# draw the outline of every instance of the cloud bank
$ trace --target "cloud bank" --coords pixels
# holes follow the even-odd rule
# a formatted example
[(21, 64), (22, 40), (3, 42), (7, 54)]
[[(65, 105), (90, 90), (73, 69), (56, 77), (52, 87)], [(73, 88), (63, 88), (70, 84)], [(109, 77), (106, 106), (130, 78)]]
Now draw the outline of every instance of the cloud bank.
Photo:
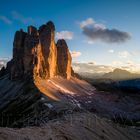
[(127, 32), (122, 31), (117, 29), (110, 29), (106, 28), (106, 26), (102, 24), (98, 23), (97, 24), (93, 19), (91, 20), (91, 17), (90, 20), (91, 21), (93, 21), (95, 22), (89, 22), (88, 23), (89, 19), (86, 20), (81, 22), (80, 26), (82, 29), (82, 33), (86, 36), (91, 40), (94, 41), (98, 40), (106, 43), (121, 43), (125, 42), (130, 39), (131, 39), (131, 37), (129, 33)]
[(73, 62), (73, 68), (75, 72), (80, 73), (86, 72), (87, 73), (101, 73), (99, 74), (103, 73), (106, 73), (112, 71), (114, 71), (112, 70), (116, 68), (115, 67), (103, 65), (99, 65), (95, 63), (97, 62), (92, 61), (94, 62), (87, 62), (89, 63), (84, 62), (86, 63), (82, 62)]
[(94, 62), (73, 62), (73, 68), (76, 73), (85, 73), (98, 74), (102, 74), (110, 72), (117, 68), (123, 69), (128, 71), (136, 73), (140, 73), (140, 64), (138, 63), (136, 63), (130, 60), (124, 62), (120, 61), (114, 61), (109, 65), (103, 65), (97, 64), (97, 63), (93, 61)]

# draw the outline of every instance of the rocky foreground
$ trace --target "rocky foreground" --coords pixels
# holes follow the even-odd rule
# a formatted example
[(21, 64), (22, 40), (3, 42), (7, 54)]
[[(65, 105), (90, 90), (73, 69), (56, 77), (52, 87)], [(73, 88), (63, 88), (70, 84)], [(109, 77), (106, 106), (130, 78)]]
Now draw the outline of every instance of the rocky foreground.
[(95, 115), (85, 112), (87, 113), (77, 113), (70, 115), (64, 115), (63, 118), (50, 121), (45, 125), (38, 127), (28, 127), (19, 129), (7, 128), (0, 128), (0, 140), (82, 140), (80, 139), (87, 140), (139, 140), (140, 134), (135, 132), (132, 128), (123, 128), (117, 125), (114, 125), (113, 123), (103, 119), (101, 119)]

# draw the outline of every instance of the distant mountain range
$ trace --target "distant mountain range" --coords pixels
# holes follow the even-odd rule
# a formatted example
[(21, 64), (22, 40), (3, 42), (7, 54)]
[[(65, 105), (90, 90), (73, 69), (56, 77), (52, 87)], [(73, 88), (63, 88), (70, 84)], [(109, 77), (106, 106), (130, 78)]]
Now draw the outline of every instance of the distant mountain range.
[(103, 74), (104, 73), (90, 73), (84, 72), (86, 73), (80, 73), (81, 76), (85, 78), (96, 79), (104, 79), (119, 80), (127, 80), (140, 78), (140, 74), (134, 73), (129, 72), (129, 71), (117, 68), (115, 69), (114, 70), (114, 71)]
[(116, 68), (118, 69), (116, 69), (112, 72), (107, 73), (102, 76), (102, 78), (105, 78), (115, 80), (124, 80), (133, 79), (140, 78), (140, 74), (132, 73), (126, 70), (120, 69)]

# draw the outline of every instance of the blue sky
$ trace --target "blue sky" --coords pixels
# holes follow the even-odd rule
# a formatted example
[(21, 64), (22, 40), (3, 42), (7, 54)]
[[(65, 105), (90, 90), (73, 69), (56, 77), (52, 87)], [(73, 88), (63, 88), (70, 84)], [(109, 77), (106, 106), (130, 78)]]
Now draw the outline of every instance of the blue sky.
[[(44, 23), (51, 20), (55, 23), (56, 29), (56, 34), (58, 35), (56, 39), (65, 36), (70, 49), (73, 55), (73, 61), (83, 62), (85, 63), (92, 62), (99, 65), (108, 65), (118, 67), (125, 67), (133, 71), (137, 70), (138, 72), (140, 69), (140, 40), (140, 15), (140, 0), (1, 0), (0, 9), (0, 58), (8, 57), (11, 58), (12, 56), (13, 39), (15, 31), (21, 28), (23, 28), (26, 32), (27, 26), (31, 24), (38, 27)], [(130, 37), (123, 38), (123, 41), (118, 43), (118, 41), (111, 42), (104, 40), (102, 36), (96, 36), (92, 37), (82, 32), (86, 28), (81, 28), (82, 23), (86, 23), (85, 27), (86, 25), (94, 33), (96, 26), (100, 25), (101, 30), (103, 27), (112, 34), (112, 29), (116, 29), (118, 33), (118, 30), (123, 36), (125, 31)], [(94, 22), (87, 22), (91, 20)]]

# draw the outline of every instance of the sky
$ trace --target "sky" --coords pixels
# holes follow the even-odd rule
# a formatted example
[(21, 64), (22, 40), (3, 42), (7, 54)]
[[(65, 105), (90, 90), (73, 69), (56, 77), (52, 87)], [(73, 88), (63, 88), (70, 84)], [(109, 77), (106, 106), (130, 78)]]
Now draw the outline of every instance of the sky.
[[(12, 51), (14, 35), (15, 31), (21, 29), (21, 28), (25, 31), (27, 31), (27, 26), (32, 25), (38, 27), (50, 20), (54, 22), (56, 29), (56, 41), (62, 38), (66, 39), (68, 45), (72, 55), (73, 59), (73, 63), (77, 64), (79, 63), (88, 65), (103, 67), (101, 66), (106, 66), (107, 70), (109, 71), (117, 67), (125, 69), (134, 72), (140, 72), (140, 26), (140, 7), (140, 0), (0, 0), (0, 63), (3, 63), (2, 60), (8, 59), (12, 58)], [(80, 70), (79, 64), (78, 66), (74, 65), (76, 71)]]

